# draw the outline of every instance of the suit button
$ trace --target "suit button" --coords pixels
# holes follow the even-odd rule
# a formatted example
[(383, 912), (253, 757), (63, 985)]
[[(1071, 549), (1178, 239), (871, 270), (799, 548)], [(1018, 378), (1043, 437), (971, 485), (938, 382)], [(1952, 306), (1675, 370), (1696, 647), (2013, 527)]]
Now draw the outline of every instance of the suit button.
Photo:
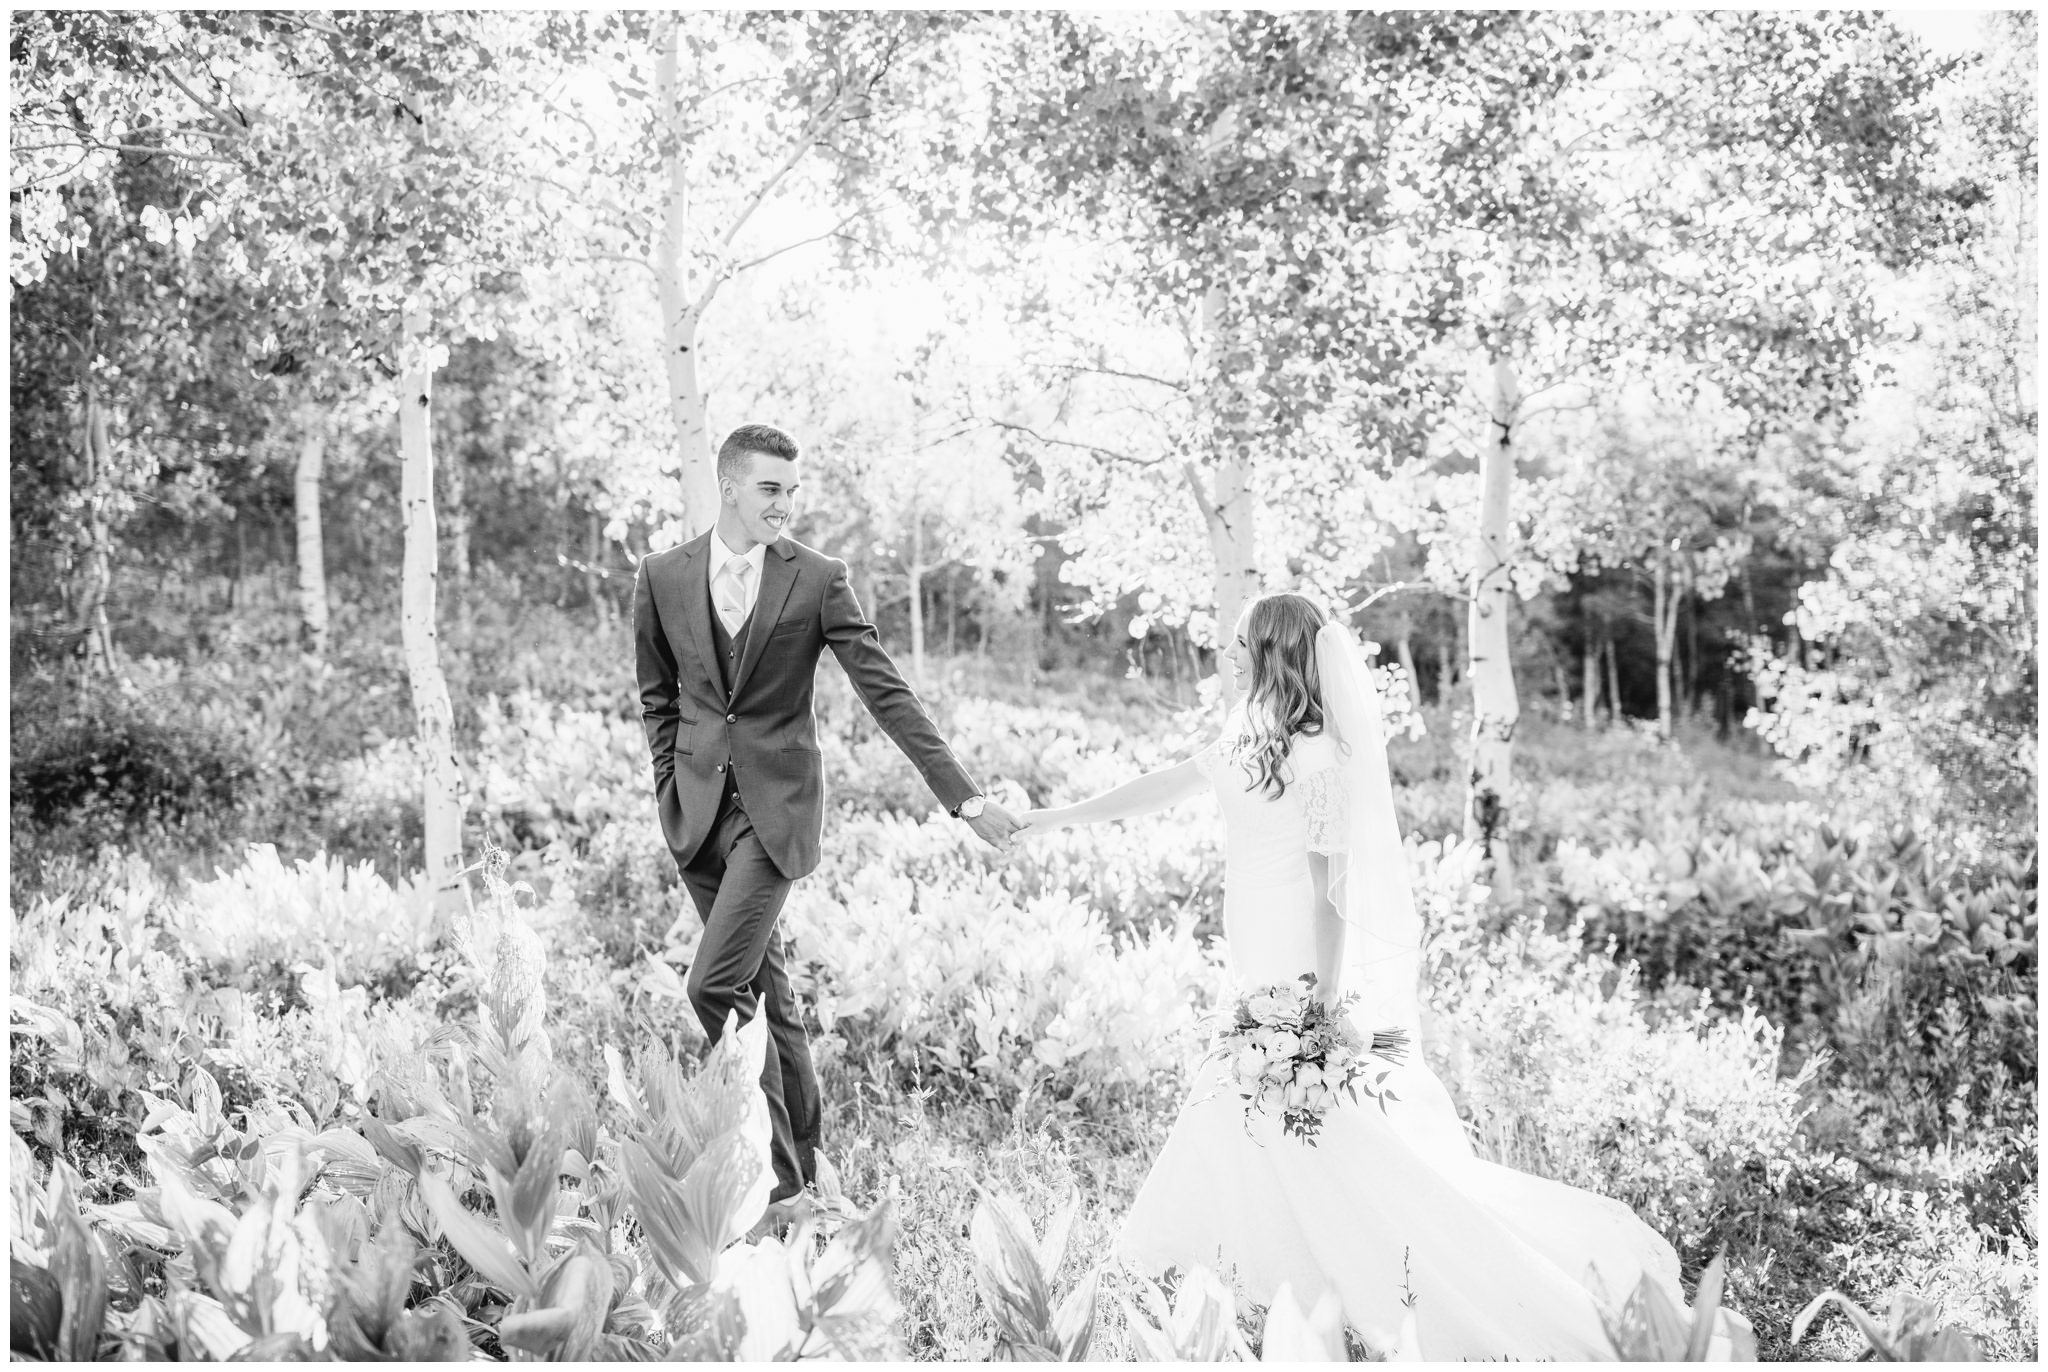
[(728, 723), (735, 723), (737, 720), (737, 714), (728, 714), (727, 719)]

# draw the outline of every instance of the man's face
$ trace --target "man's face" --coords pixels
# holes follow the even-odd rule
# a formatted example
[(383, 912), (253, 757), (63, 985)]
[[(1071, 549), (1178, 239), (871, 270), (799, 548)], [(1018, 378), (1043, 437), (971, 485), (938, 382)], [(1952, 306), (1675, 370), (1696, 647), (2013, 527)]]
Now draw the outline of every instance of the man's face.
[(736, 514), (742, 532), (755, 543), (772, 543), (783, 536), (794, 513), (795, 495), (798, 488), (798, 464), (792, 460), (756, 452), (747, 455), (748, 468), (742, 477), (720, 480), (723, 503)]

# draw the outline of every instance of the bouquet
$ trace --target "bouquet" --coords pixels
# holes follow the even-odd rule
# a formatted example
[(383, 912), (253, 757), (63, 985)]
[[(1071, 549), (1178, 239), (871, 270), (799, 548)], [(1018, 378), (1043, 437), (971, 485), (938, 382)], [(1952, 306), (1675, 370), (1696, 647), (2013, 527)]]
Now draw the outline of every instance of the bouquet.
[(1379, 1101), (1383, 1112), (1388, 1101), (1397, 1099), (1383, 1082), (1406, 1055), (1409, 1036), (1401, 1029), (1381, 1029), (1366, 1037), (1354, 1025), (1348, 1012), (1358, 996), (1349, 993), (1329, 1008), (1314, 994), (1317, 978), (1311, 973), (1299, 977), (1300, 989), (1284, 984), (1261, 987), (1238, 997), (1209, 1057), (1222, 1061), (1246, 1106), (1247, 1130), (1253, 1113), (1281, 1112), (1283, 1131), (1313, 1146), (1328, 1112), (1342, 1100), (1356, 1101), (1362, 1096)]

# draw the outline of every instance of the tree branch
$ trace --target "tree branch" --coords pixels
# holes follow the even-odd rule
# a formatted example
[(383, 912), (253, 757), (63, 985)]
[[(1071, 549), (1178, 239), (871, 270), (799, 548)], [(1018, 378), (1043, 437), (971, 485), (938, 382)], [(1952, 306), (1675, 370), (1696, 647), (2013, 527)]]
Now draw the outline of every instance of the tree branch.
[(985, 427), (992, 427), (1025, 434), (1037, 441), (1052, 446), (1060, 446), (1087, 452), (1111, 460), (1138, 467), (1160, 466), (1161, 458), (1142, 458), (1090, 444), (1043, 435), (1027, 425), (999, 419), (989, 419), (983, 422)]
[[(109, 143), (92, 137), (82, 137), (81, 142), (88, 150), (115, 151), (147, 156), (164, 155), (196, 161), (235, 166), (241, 165), (236, 159), (212, 154), (189, 152), (166, 146), (155, 146)], [(82, 145), (71, 143), (53, 143), (36, 145), (18, 145), (12, 150), (16, 152), (71, 150)]]
[(246, 124), (232, 118), (216, 104), (207, 100), (192, 89), (167, 62), (159, 67), (164, 76), (196, 105), (209, 114), (232, 136), (240, 137), (246, 130)]
[(541, 96), (541, 103), (544, 109), (560, 118), (580, 125), (585, 134), (588, 146), (593, 149), (602, 146), (602, 142), (593, 126), (586, 117), (574, 110), (561, 107), (555, 100), (547, 96)]
[(1575, 412), (1594, 408), (1597, 402), (1595, 398), (1590, 396), (1578, 402), (1569, 404), (1551, 404), (1524, 408), (1520, 415), (1521, 421), (1526, 422), (1542, 415)]
[(708, 102), (727, 92), (752, 84), (758, 84), (772, 80), (767, 76), (753, 76), (740, 78), (706, 92), (694, 98), (692, 102), (693, 106)]
[(729, 278), (763, 264), (777, 257), (805, 246), (833, 238), (844, 238), (848, 241), (857, 243), (861, 241), (843, 233), (846, 226), (870, 214), (872, 209), (864, 208), (848, 215), (830, 230), (810, 237), (792, 242), (744, 262), (728, 267), (723, 275)]
[(645, 259), (627, 254), (607, 252), (590, 252), (569, 260), (589, 263), (593, 262), (608, 261), (630, 264), (645, 269), (658, 277), (658, 273), (651, 263)]
[[(839, 98), (836, 94), (813, 114), (781, 162), (739, 209), (717, 241), (715, 254), (723, 256), (746, 223), (820, 138), (832, 113), (838, 105)], [(724, 270), (711, 273), (696, 302), (694, 311), (699, 317), (707, 311), (717, 291), (730, 274)]]
[[(90, 156), (92, 149), (83, 149), (78, 160), (68, 167), (41, 177), (32, 177), (17, 183), (16, 189), (25, 189), (42, 184), (47, 181), (55, 181), (61, 183), (67, 180), (83, 166)], [(74, 147), (77, 145), (63, 145), (67, 147)]]
[(1089, 373), (1147, 382), (1185, 394), (1189, 388), (1187, 382), (1178, 382), (1144, 373), (1112, 368), (1070, 363), (1050, 362), (1033, 364), (1052, 370), (1065, 372), (1070, 374)]
[(318, 33), (333, 39), (346, 41), (346, 36), (336, 27), (311, 22), (303, 17), (304, 12), (295, 12), (287, 10), (273, 13), (270, 17), (280, 22), (288, 23), (304, 31)]
[(1363, 599), (1346, 607), (1349, 613), (1361, 612), (1381, 600), (1395, 594), (1413, 590), (1433, 591), (1448, 598), (1469, 601), (1470, 597), (1461, 592), (1446, 590), (1427, 581), (1406, 581), (1391, 584), (1371, 593)]
[(1219, 519), (1220, 513), (1214, 501), (1202, 486), (1199, 473), (1192, 460), (1182, 462), (1181, 467), (1183, 477), (1206, 523), (1213, 523)]

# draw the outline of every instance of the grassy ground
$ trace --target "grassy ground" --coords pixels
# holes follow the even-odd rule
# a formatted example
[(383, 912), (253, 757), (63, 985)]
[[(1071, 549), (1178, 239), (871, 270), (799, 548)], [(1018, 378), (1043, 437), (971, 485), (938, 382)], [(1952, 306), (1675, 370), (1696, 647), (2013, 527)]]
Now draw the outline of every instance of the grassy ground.
[[(1988, 1130), (1967, 1119), (1937, 1151), (1904, 1142), (1877, 1098), (1815, 1092), (1800, 1146), (1815, 1154), (1782, 1175), (1727, 1182), (1727, 1203), (1680, 1245), (1688, 1282), (1725, 1245), (1734, 1302), (1754, 1319), (1765, 1357), (1850, 1358), (1864, 1347), (1844, 1318), (1829, 1314), (1796, 1350), (1787, 1343), (1791, 1315), (1821, 1288), (1838, 1284), (1873, 1306), (1899, 1286), (1934, 1292), (1968, 1317), (1995, 1357), (2031, 1357), (2034, 1223), (2032, 1135)], [(1081, 1202), (1059, 1284), (1062, 1291), (1103, 1260), (1178, 1104), (1173, 1083), (1088, 1114), (1035, 1090), (974, 1091), (915, 1071), (857, 1034), (823, 1059), (827, 1151), (856, 1205), (898, 1198), (897, 1283), (905, 1347), (920, 1360), (986, 1357), (993, 1330), (974, 1287), (966, 1230), (983, 1191), (1013, 1195), (1040, 1226), (1070, 1192)], [(477, 698), (522, 691), (596, 712), (629, 735), (618, 774), (588, 774), (573, 738), (543, 763), (568, 780), (551, 820), (567, 837), (524, 858), (563, 922), (549, 931), (549, 995), (557, 1054), (578, 1073), (601, 1073), (601, 1046), (650, 1038), (686, 1049), (693, 1030), (680, 1006), (647, 990), (649, 958), (661, 958), (684, 899), (650, 831), (626, 697), (485, 623), (463, 657), (466, 757), (488, 729)], [(108, 899), (109, 871), (138, 861), (167, 882), (233, 865), (245, 840), (275, 839), (289, 859), (326, 845), (395, 873), (407, 866), (418, 817), (307, 758), (379, 758), (361, 743), (364, 728), (404, 729), (403, 711), (364, 685), (307, 725), (286, 672), (215, 692), (219, 712), (184, 711), (216, 732), (137, 744), (206, 758), (207, 739), (244, 724), (260, 739), (273, 717), (309, 731), (250, 748), (263, 781), (231, 807), (195, 803), (136, 816), (97, 799), (54, 822), (23, 826), (19, 793), (12, 893), (17, 917), (45, 898)], [(1720, 824), (1730, 808), (1794, 817), (1810, 802), (1781, 780), (1758, 748), (1689, 730), (1662, 748), (1630, 729), (1588, 731), (1530, 715), (1518, 737), (1519, 863), (1538, 887), (1564, 838), (1599, 844)], [(1056, 796), (1073, 764), (1096, 786), (1136, 769), (1187, 703), (1144, 683), (1071, 673), (1040, 681), (972, 659), (934, 665), (929, 695), (992, 769), (1016, 777), (1039, 802)], [(1214, 890), (1179, 871), (1130, 871), (1154, 847), (1194, 843), (1189, 826), (1164, 823), (1152, 832), (1109, 837), (1074, 858), (1099, 890), (1085, 902), (1115, 927), (1127, 927), (1133, 897), (1147, 910), (1136, 927), (1153, 927), (1181, 901), (1214, 903)], [(18, 1038), (13, 1078), (17, 1116), (48, 1086), (71, 1094), (70, 1146), (95, 1151), (109, 1200), (140, 1170), (124, 1100), (59, 1079), (49, 1052)], [(1458, 832), (1465, 716), (1453, 705), (1427, 709), (1428, 735), (1396, 744), (1393, 760), (1406, 827), (1431, 839)], [(834, 788), (860, 811), (922, 816), (929, 804), (828, 670), (822, 708), (839, 750)], [(303, 1001), (298, 974), (285, 964), (234, 972), (276, 1014)], [(1111, 1359), (1128, 1354), (1116, 1275), (1106, 1284), (1095, 1353)], [(1675, 985), (1642, 1002), (1651, 1019), (1683, 1017), (1697, 996)], [(616, 625), (578, 632), (585, 664), (622, 646)], [(421, 974), (418, 969), (369, 988), (372, 1007), (405, 1000)], [(935, 862), (908, 830), (872, 863)], [(389, 671), (372, 642), (348, 679), (371, 684)], [(74, 987), (80, 1005), (110, 994), (91, 971)], [(199, 984), (227, 974), (197, 965), (179, 971)], [(1249, 1311), (1242, 1326), (1256, 1344), (1261, 1313)], [(831, 829), (851, 833), (858, 817), (842, 814)], [(1079, 738), (1078, 763), (1054, 754)], [(109, 1022), (131, 1026), (137, 1012), (122, 1008)], [(2010, 1088), (2032, 1093), (2031, 1071)], [(1162, 899), (1163, 882), (1190, 894)]]

